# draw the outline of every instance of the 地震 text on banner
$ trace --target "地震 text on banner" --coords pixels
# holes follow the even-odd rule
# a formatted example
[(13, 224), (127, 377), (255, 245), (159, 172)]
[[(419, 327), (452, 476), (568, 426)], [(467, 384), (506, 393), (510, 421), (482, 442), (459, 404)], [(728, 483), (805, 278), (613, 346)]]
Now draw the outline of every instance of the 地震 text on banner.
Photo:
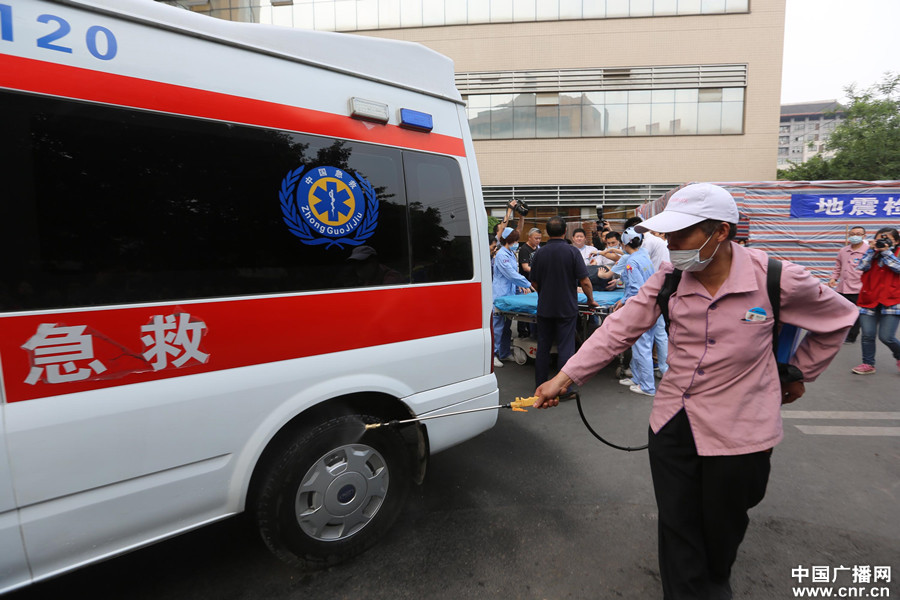
[(900, 195), (894, 194), (791, 194), (791, 200), (790, 217), (797, 219), (813, 219), (817, 218), (830, 219), (840, 218), (845, 219), (881, 219), (895, 217), (900, 217)]

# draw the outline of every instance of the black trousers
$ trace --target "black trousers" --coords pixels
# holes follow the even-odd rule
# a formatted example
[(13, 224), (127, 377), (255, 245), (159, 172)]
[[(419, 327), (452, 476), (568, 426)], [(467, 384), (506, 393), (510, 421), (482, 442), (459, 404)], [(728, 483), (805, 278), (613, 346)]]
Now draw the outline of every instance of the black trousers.
[[(857, 318), (850, 330), (847, 334), (846, 338), (851, 341), (855, 341), (858, 337), (860, 332), (860, 320), (858, 315)], [(841, 297), (842, 296), (854, 304), (857, 304), (858, 298), (858, 294), (850, 294), (840, 293)]]
[(561, 369), (564, 365), (575, 353), (575, 335), (578, 315), (567, 318), (549, 318), (537, 316), (536, 320), (537, 328), (537, 348), (535, 360), (535, 380), (537, 387), (549, 379), (550, 351), (555, 342), (558, 353), (557, 366)]
[(656, 434), (649, 433), (649, 459), (659, 515), (659, 565), (665, 600), (714, 600), (731, 597), (729, 579), (733, 563), (749, 522), (747, 511), (761, 501), (765, 494), (770, 468), (771, 450), (736, 456), (698, 456), (686, 412), (682, 410)]

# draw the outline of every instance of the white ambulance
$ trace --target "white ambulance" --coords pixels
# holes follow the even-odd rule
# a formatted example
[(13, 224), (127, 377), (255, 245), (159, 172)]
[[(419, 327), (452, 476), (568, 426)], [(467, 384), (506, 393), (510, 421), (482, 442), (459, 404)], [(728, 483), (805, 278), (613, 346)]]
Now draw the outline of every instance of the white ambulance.
[(0, 590), (10, 590), (247, 511), (254, 517), (265, 541), (278, 556), (300, 566), (330, 565), (367, 549), (393, 523), (412, 483), (422, 481), (428, 456), (490, 429), (497, 418), (494, 410), (432, 420), (416, 425), (365, 430), (364, 424), (497, 405), (499, 389), (492, 371), (487, 224), (467, 121), (450, 60), (416, 44), (216, 20), (146, 0), (0, 0), (0, 180), (4, 185), (0, 219), (0, 360), (2, 368), (0, 431)]

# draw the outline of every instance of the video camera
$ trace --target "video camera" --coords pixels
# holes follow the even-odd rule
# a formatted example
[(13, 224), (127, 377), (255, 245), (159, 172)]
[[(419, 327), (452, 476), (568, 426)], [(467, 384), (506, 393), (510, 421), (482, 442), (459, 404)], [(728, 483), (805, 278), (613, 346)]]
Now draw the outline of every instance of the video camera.
[[(529, 207), (525, 201), (521, 199), (514, 198), (517, 204), (513, 207), (516, 212), (523, 216), (527, 216), (529, 212)], [(512, 202), (508, 202), (508, 206), (511, 206)]]
[(602, 204), (596, 205), (597, 222), (598, 228), (602, 232), (609, 231), (611, 230), (608, 222), (604, 218), (604, 208)]

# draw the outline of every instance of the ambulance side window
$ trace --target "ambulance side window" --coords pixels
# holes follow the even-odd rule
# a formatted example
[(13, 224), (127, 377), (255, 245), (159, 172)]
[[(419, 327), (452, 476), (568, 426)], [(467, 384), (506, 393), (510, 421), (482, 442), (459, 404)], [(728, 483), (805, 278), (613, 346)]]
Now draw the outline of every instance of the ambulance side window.
[[(0, 92), (0, 139), (6, 159), (0, 162), (0, 175), (6, 196), (0, 206), (0, 251), (7, 258), (0, 263), (0, 311), (29, 310), (409, 284), (412, 280), (407, 201), (401, 150), (383, 146), (18, 93)], [(320, 214), (315, 222), (297, 206), (303, 199)], [(324, 240), (315, 227), (345, 228)]]
[(404, 153), (404, 170), (409, 207), (412, 254), (412, 276), (414, 282), (436, 282), (471, 279), (473, 275), (473, 264), (471, 234), (464, 186), (458, 161), (448, 157), (408, 151)]

